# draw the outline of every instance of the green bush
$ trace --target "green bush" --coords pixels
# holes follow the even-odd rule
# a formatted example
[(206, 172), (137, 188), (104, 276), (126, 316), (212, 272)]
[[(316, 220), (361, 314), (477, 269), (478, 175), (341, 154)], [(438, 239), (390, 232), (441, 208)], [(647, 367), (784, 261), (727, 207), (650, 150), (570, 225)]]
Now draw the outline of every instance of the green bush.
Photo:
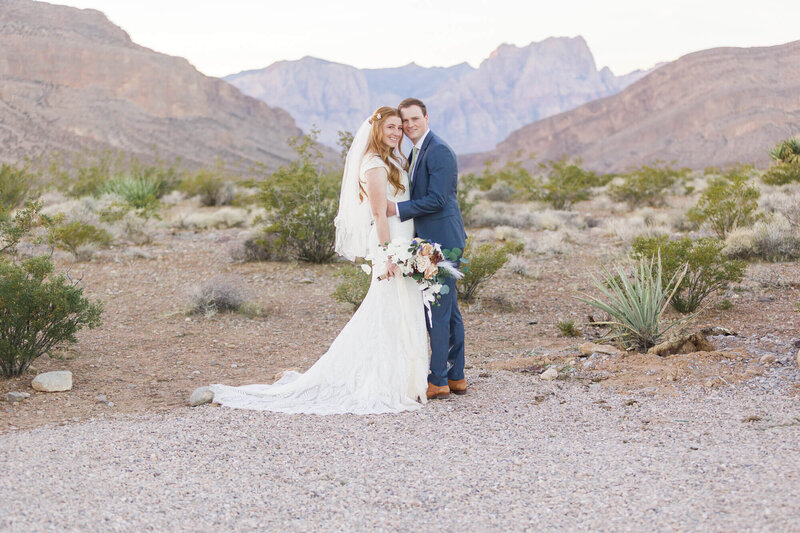
[(739, 227), (750, 227), (761, 217), (757, 212), (760, 192), (757, 186), (748, 184), (752, 168), (744, 166), (731, 169), (721, 176), (711, 180), (707, 188), (702, 194), (696, 206), (689, 211), (688, 216), (689, 220), (698, 224), (707, 223), (715, 234), (721, 239), (725, 239), (728, 233)]
[(580, 336), (580, 332), (575, 325), (574, 321), (571, 320), (567, 321), (560, 321), (556, 324), (562, 336), (567, 337), (576, 337)]
[(92, 303), (83, 297), (83, 289), (63, 275), (54, 276), (52, 264), (47, 257), (36, 257), (18, 263), (14, 255), (14, 246), (37, 224), (48, 220), (39, 215), (39, 205), (33, 203), (18, 213), (13, 220), (5, 219), (0, 224), (0, 300), (0, 371), (5, 376), (16, 376), (24, 372), (35, 359), (63, 344), (76, 342), (75, 334), (84, 327), (93, 328), (99, 326), (102, 307), (99, 303)]
[(623, 184), (614, 184), (609, 187), (609, 195), (614, 201), (627, 203), (632, 209), (643, 205), (654, 206), (660, 206), (666, 203), (665, 197), (671, 187), (680, 179), (684, 178), (688, 173), (689, 169), (675, 169), (668, 165), (659, 162), (651, 166), (645, 165), (622, 176)]
[(616, 275), (604, 269), (605, 277), (602, 281), (594, 280), (594, 285), (602, 294), (603, 298), (586, 295), (577, 299), (608, 314), (611, 319), (598, 323), (609, 326), (611, 330), (606, 339), (617, 342), (626, 349), (634, 349), (644, 352), (662, 341), (666, 333), (675, 326), (684, 321), (675, 321), (666, 327), (662, 327), (661, 319), (673, 296), (682, 281), (686, 270), (679, 271), (665, 284), (660, 258), (655, 256), (647, 260), (640, 260), (634, 263), (633, 274), (629, 277), (619, 265), (615, 267)]
[(181, 181), (179, 189), (191, 196), (199, 196), (203, 206), (212, 206), (231, 205), (235, 198), (233, 185), (223, 177), (223, 170), (219, 168), (215, 169), (210, 169), (206, 168), (198, 171), (187, 178)]
[(534, 198), (537, 190), (537, 181), (523, 165), (523, 160), (516, 158), (509, 161), (500, 169), (495, 169), (491, 161), (486, 162), (483, 172), (479, 175), (472, 173), (462, 176), (462, 181), (470, 184), (482, 191), (489, 191), (498, 183), (503, 183), (515, 190), (512, 199), (525, 201)]
[(522, 244), (517, 242), (499, 243), (486, 243), (473, 248), (472, 240), (469, 238), (463, 252), (464, 260), (461, 267), (464, 277), (457, 281), (456, 285), (458, 296), (463, 301), (468, 303), (474, 301), (484, 286), (509, 260), (509, 254), (514, 254), (522, 251)]
[(371, 282), (371, 276), (362, 270), (361, 266), (346, 266), (339, 271), (337, 275), (342, 278), (342, 282), (337, 285), (331, 296), (336, 300), (343, 303), (348, 303), (352, 305), (354, 311), (359, 307), (368, 292)]
[(665, 285), (680, 272), (686, 269), (685, 274), (679, 284), (671, 301), (672, 306), (681, 313), (688, 313), (696, 311), (704, 299), (711, 294), (727, 288), (730, 282), (740, 282), (743, 278), (746, 264), (742, 261), (728, 258), (723, 252), (725, 242), (707, 237), (696, 240), (686, 237), (676, 240), (671, 240), (665, 236), (648, 238), (638, 237), (633, 244), (632, 256), (635, 260), (644, 261), (660, 255), (662, 270), (662, 284)]
[(74, 221), (66, 223), (61, 223), (58, 221), (51, 227), (50, 237), (51, 243), (55, 246), (66, 250), (72, 253), (77, 257), (80, 253), (80, 249), (85, 246), (92, 246), (107, 247), (112, 241), (112, 237), (110, 233), (104, 229), (79, 221)]
[(317, 263), (329, 262), (334, 256), (335, 230), (333, 222), (337, 211), (341, 174), (320, 170), (321, 153), (316, 142), (316, 131), (299, 139), (289, 139), (299, 158), (286, 166), (280, 167), (262, 186), (260, 197), (265, 208), (270, 212), (269, 225), (265, 231), (276, 236), (275, 243), (277, 253), (302, 261)]
[(11, 210), (19, 206), (26, 198), (31, 188), (33, 177), (25, 167), (21, 168), (3, 163), (0, 167), (0, 213)]
[(64, 275), (52, 276), (53, 266), (45, 256), (25, 260), (20, 266), (0, 260), (0, 301), (5, 302), (0, 308), (0, 369), (4, 376), (14, 376), (22, 374), (35, 359), (64, 343), (76, 343), (75, 334), (84, 327), (93, 328), (99, 326), (102, 307), (99, 303), (92, 303), (82, 295), (83, 289), (68, 280)]
[(591, 188), (607, 184), (613, 176), (607, 175), (599, 175), (592, 171), (583, 170), (579, 165), (583, 162), (579, 159), (574, 162), (570, 162), (565, 154), (561, 159), (548, 161), (539, 165), (540, 170), (546, 174), (546, 179), (538, 187), (537, 198), (550, 204), (555, 209), (568, 211), (574, 203), (589, 199)]
[(460, 177), (457, 192), (457, 197), (460, 210), (465, 223), (469, 221), (472, 210), (478, 203), (477, 199), (473, 198), (472, 191), (478, 188), (474, 174), (468, 174)]

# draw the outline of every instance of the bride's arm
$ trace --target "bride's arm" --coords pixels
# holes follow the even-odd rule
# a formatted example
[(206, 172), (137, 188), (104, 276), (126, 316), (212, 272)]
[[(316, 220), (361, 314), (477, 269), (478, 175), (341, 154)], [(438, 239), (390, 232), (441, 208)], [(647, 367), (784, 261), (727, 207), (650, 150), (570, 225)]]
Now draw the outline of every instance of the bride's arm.
[[(391, 239), (387, 214), (387, 205), (386, 186), (388, 179), (388, 173), (385, 168), (379, 167), (368, 170), (365, 174), (366, 182), (366, 189), (373, 217), (375, 222), (378, 239), (380, 244), (390, 243)], [(396, 265), (391, 264), (386, 266), (390, 275), (394, 274), (396, 270)]]

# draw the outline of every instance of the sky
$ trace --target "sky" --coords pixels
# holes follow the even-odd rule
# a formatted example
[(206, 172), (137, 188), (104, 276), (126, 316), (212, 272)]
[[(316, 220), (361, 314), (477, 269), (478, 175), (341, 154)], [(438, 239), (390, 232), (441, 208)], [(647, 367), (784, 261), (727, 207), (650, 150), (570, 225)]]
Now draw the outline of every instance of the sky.
[(101, 10), (116, 24), (126, 30), (137, 43), (163, 53), (185, 57), (204, 74), (219, 77), (245, 70), (262, 68), (281, 60), (295, 60), (308, 55), (364, 68), (396, 67), (413, 62), (423, 66), (449, 66), (466, 61), (476, 67), (503, 42), (521, 46), (553, 36), (584, 36), (599, 67), (608, 66), (617, 75), (675, 59), (687, 53), (718, 46), (770, 46), (800, 39), (800, 3), (795, 0), (604, 0), (414, 0), (394, 2), (375, 0), (67, 0), (50, 2)]

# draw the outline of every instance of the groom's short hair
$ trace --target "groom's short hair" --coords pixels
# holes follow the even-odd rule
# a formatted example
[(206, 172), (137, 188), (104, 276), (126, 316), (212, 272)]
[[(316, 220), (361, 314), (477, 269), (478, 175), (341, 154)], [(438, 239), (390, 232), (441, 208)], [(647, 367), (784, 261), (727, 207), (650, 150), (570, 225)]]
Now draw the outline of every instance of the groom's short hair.
[(425, 105), (420, 99), (414, 98), (405, 98), (398, 106), (398, 111), (413, 106), (417, 106), (421, 109), (423, 116), (427, 116), (427, 110)]

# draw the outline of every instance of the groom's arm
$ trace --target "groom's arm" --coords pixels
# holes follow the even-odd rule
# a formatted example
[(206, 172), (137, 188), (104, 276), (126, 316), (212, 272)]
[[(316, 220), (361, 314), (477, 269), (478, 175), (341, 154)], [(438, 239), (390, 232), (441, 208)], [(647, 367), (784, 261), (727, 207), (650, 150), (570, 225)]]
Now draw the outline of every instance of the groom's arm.
[(429, 181), (426, 195), (421, 198), (397, 203), (397, 215), (404, 221), (409, 219), (442, 211), (445, 205), (449, 193), (457, 188), (457, 165), (454, 153), (445, 145), (439, 144), (430, 148), (426, 156)]

